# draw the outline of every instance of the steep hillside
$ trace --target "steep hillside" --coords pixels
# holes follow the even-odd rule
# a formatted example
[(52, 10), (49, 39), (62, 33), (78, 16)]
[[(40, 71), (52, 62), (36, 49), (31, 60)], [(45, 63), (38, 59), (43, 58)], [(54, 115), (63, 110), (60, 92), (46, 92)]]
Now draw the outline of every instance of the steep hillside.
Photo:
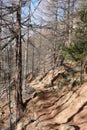
[(22, 118), (21, 122), (24, 128), (24, 129), (28, 130), (32, 129), (33, 130), (87, 130), (87, 115), (86, 117), (87, 111), (87, 83), (86, 83), (81, 86), (77, 86), (79, 87), (74, 91), (65, 91), (61, 92), (55, 91), (49, 91), (45, 90), (37, 94), (38, 95), (29, 102), (25, 111), (24, 117)]
[[(87, 75), (85, 75), (85, 82), (81, 85), (79, 82), (79, 73), (78, 69), (72, 66), (71, 67), (69, 63), (64, 66), (62, 66), (53, 70), (51, 70), (47, 73), (44, 75), (38, 75), (36, 79), (30, 81), (30, 74), (27, 78), (27, 81), (26, 92), (23, 99), (25, 103), (26, 108), (25, 109), (22, 117), (16, 124), (15, 119), (16, 119), (15, 106), (15, 95), (15, 90), (13, 89), (11, 93), (11, 98), (12, 102), (11, 107), (12, 115), (12, 119), (13, 125), (12, 123), (13, 130), (62, 130), (87, 130), (87, 115), (86, 117), (87, 111), (87, 84), (86, 80)], [(9, 112), (8, 105), (9, 107), (6, 90), (1, 91), (0, 112), (0, 129), (3, 130), (9, 130)], [(72, 72), (74, 73), (74, 78), (72, 73)], [(70, 71), (70, 73), (67, 72)]]

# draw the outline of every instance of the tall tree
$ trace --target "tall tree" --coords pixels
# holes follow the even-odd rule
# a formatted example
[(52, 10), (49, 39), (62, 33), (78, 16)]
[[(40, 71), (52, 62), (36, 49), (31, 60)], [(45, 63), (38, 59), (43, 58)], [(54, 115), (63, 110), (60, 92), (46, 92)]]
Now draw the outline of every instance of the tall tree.
[(16, 100), (17, 104), (17, 117), (18, 115), (17, 119), (18, 118), (22, 116), (23, 108), (22, 92), (22, 48), (21, 33), (21, 8), (22, 4), (20, 0), (19, 1), (19, 2), (17, 6), (16, 17), (17, 28), (15, 29), (17, 29), (16, 44), (16, 60), (17, 74), (17, 79), (16, 92), (16, 96), (17, 100), (16, 98), (17, 102)]

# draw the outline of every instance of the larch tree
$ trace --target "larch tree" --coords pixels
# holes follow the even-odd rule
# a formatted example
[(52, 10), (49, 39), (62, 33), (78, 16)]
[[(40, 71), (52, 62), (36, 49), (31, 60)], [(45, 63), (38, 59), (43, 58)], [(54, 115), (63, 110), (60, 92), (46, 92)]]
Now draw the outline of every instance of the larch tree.
[(16, 96), (17, 110), (17, 115), (18, 117), (16, 118), (20, 118), (22, 115), (23, 111), (23, 107), (22, 92), (22, 44), (21, 35), (22, 37), (21, 32), (21, 10), (22, 4), (20, 0), (19, 0), (18, 4), (16, 8), (17, 8), (16, 13), (16, 25), (17, 23), (16, 28), (17, 32), (15, 33), (17, 33), (16, 38), (16, 60), (17, 74), (17, 79), (16, 92)]

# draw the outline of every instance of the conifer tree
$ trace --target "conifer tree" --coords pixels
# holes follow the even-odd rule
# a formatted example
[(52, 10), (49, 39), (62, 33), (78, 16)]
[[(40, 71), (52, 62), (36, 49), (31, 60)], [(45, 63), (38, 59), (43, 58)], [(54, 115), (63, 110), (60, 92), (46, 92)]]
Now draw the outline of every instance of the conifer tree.
[(81, 64), (81, 75), (80, 79), (82, 84), (83, 80), (83, 76), (84, 70), (83, 66), (84, 68), (83, 64), (85, 59), (87, 55), (87, 11), (84, 9), (82, 9), (79, 13), (80, 17), (80, 21), (81, 21), (79, 26), (76, 28), (75, 32), (75, 36), (71, 43), (67, 48), (67, 46), (63, 48), (63, 55), (68, 58), (77, 62), (80, 62)]

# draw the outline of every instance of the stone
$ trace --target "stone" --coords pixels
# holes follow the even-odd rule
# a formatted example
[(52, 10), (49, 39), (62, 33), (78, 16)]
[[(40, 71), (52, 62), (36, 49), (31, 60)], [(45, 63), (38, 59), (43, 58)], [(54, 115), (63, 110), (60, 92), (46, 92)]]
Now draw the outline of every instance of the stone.
[(16, 130), (22, 130), (23, 124), (24, 123), (20, 122), (17, 124)]
[(28, 94), (33, 94), (36, 90), (32, 87), (28, 87), (26, 91)]
[(59, 128), (59, 130), (74, 130), (76, 129), (72, 126), (65, 124), (64, 125), (60, 125)]

